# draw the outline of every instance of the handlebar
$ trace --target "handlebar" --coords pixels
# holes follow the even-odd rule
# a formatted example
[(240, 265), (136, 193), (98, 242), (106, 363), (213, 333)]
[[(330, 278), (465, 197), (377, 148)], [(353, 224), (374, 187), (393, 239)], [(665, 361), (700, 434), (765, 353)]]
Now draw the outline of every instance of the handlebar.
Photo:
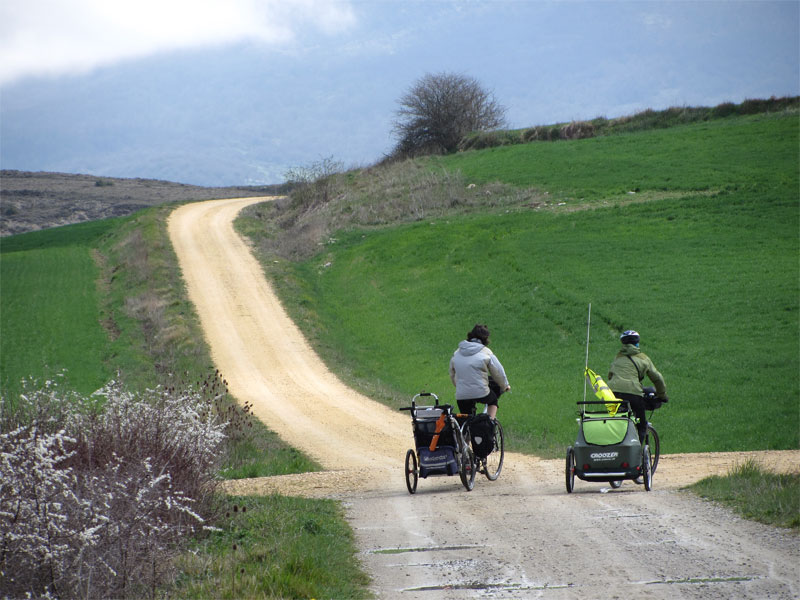
[(432, 397), (435, 401), (435, 405), (438, 406), (439, 404), (439, 397), (435, 393), (422, 391), (422, 392), (416, 394), (412, 399), (412, 406), (415, 406), (417, 398), (424, 397)]
[(430, 397), (434, 398), (436, 407), (439, 407), (439, 397), (435, 393), (422, 391), (414, 395), (412, 399), (410, 407), (403, 407), (398, 410), (405, 411), (414, 411), (416, 407), (416, 402), (417, 398), (424, 397)]

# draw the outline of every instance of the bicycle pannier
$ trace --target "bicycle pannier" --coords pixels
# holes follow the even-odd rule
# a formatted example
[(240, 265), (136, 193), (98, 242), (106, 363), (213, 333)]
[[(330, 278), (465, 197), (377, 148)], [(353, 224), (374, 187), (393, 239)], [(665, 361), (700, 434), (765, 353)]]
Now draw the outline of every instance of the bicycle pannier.
[(473, 418), (469, 426), (471, 434), (473, 451), (479, 458), (484, 458), (492, 452), (494, 444), (494, 424), (488, 414), (482, 413)]

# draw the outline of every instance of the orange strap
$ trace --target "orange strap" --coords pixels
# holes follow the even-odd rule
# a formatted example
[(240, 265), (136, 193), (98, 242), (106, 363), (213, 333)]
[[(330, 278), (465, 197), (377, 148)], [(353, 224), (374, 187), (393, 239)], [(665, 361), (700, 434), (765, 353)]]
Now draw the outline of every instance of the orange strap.
[(435, 451), (438, 441), (441, 432), (445, 425), (445, 415), (443, 412), (437, 420), (436, 424), (435, 433), (430, 444), (429, 449), (431, 452)]

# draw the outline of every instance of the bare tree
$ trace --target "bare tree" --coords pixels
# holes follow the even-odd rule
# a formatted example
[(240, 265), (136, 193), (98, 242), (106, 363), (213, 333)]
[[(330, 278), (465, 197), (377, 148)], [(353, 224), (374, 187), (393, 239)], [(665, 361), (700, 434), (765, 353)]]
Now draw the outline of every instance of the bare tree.
[(492, 93), (485, 90), (475, 78), (453, 73), (427, 74), (420, 79), (401, 97), (394, 124), (394, 131), (399, 139), (393, 155), (401, 157), (454, 152), (463, 136), (471, 132), (497, 129), (504, 124), (505, 108), (498, 104)]
[(305, 207), (312, 207), (327, 204), (335, 190), (336, 176), (344, 171), (343, 164), (332, 157), (323, 158), (307, 166), (295, 167), (290, 168), (284, 175), (286, 183), (290, 186), (292, 200)]

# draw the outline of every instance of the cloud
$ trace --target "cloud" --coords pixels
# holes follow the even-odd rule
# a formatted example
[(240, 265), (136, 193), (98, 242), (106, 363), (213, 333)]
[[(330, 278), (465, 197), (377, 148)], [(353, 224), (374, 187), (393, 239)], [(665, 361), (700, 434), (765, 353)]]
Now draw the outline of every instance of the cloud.
[(70, 0), (0, 0), (0, 85), (25, 77), (85, 72), (123, 60), (140, 58), (161, 52), (248, 41), (272, 45), (292, 43), (300, 31), (311, 28), (329, 36), (344, 31), (355, 24), (355, 14), (347, 0)]

